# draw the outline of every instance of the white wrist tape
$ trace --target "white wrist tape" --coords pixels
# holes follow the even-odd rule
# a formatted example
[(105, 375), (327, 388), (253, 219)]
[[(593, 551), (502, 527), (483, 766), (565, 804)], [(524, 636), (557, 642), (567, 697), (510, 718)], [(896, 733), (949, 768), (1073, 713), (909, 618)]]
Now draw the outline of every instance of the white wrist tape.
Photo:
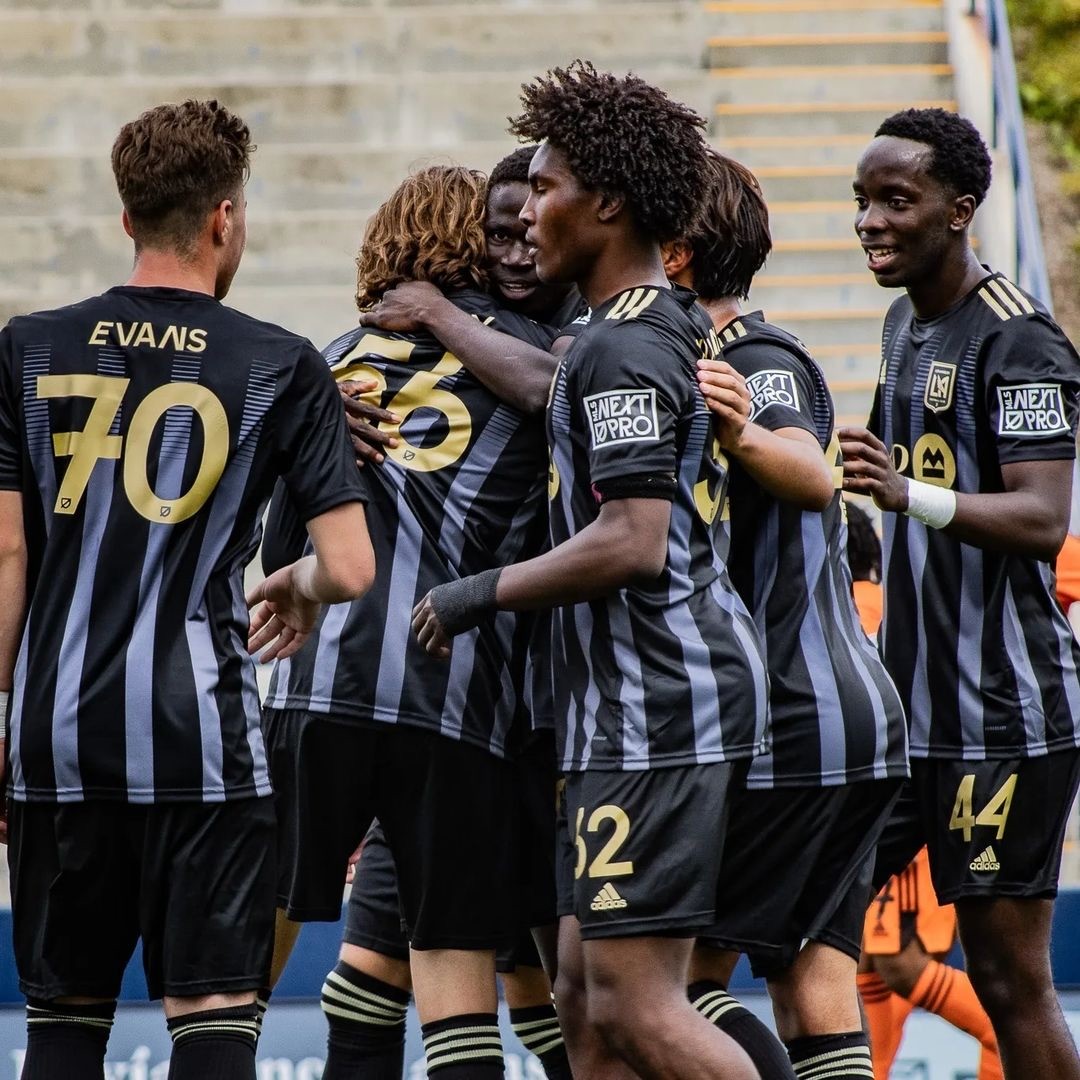
[(932, 528), (941, 529), (950, 523), (956, 513), (956, 496), (953, 490), (915, 480), (907, 479), (908, 505), (906, 514)]
[(0, 691), (0, 741), (6, 737), (6, 725), (9, 707), (10, 695), (10, 691)]

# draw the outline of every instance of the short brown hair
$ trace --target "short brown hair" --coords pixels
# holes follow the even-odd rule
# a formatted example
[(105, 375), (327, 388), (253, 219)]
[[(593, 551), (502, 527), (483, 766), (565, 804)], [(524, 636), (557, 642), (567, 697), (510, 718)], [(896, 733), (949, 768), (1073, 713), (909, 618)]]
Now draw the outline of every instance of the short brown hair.
[(374, 214), (367, 226), (357, 260), (357, 305), (362, 311), (376, 304), (387, 290), (406, 280), (428, 281), (442, 288), (486, 288), (484, 225), (487, 187), (484, 173), (457, 166), (429, 166), (410, 175)]
[(764, 264), (772, 246), (768, 210), (757, 179), (746, 167), (710, 148), (708, 152), (709, 186), (698, 223), (685, 238), (692, 250), (693, 288), (704, 301), (729, 297), (746, 298), (755, 275)]
[(111, 159), (119, 193), (132, 227), (136, 246), (170, 247), (189, 252), (206, 216), (225, 199), (238, 198), (248, 174), (252, 145), (248, 125), (216, 101), (187, 100), (181, 104), (165, 104), (152, 108), (122, 128), (113, 145)]

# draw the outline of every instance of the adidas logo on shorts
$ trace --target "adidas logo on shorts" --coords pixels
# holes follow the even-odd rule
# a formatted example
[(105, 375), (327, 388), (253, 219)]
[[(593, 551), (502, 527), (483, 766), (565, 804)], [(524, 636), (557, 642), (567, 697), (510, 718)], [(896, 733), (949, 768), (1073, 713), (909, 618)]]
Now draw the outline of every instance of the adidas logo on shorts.
[(605, 884), (590, 904), (591, 910), (598, 911), (627, 908), (628, 902), (622, 897), (610, 882)]
[(1000, 864), (994, 851), (992, 846), (987, 846), (969, 865), (970, 870), (980, 872), (990, 872), (1000, 870)]

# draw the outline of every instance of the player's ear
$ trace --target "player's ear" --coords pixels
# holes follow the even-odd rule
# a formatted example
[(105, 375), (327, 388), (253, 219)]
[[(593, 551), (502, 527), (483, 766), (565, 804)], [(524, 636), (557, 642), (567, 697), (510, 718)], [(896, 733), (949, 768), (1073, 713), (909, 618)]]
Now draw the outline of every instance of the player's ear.
[(620, 194), (614, 194), (606, 192), (599, 192), (597, 196), (597, 219), (603, 223), (608, 223), (616, 219), (622, 211), (625, 205), (625, 198)]
[(949, 225), (950, 230), (956, 232), (962, 232), (970, 226), (974, 217), (976, 209), (975, 197), (967, 194), (954, 199)]
[(126, 234), (134, 241), (134, 236), (132, 222), (125, 207), (122, 211), (122, 226)]
[(692, 259), (692, 246), (685, 240), (680, 239), (664, 243), (661, 247), (661, 252), (665, 274), (669, 280), (673, 280), (689, 266)]
[(224, 246), (228, 241), (229, 235), (233, 227), (233, 203), (231, 199), (224, 199), (213, 211), (211, 220), (213, 239), (216, 246)]

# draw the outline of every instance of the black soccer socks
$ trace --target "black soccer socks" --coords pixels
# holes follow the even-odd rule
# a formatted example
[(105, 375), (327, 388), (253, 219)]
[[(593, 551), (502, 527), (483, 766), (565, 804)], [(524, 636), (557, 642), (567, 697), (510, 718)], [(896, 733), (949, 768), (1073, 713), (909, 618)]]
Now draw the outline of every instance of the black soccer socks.
[(873, 1080), (874, 1076), (868, 1038), (863, 1031), (849, 1033), (796, 1038), (786, 1044), (789, 1056), (799, 1080), (812, 1080), (817, 1077), (827, 1076), (833, 1080)]
[(500, 1033), (495, 1012), (457, 1015), (422, 1025), (422, 1030), (429, 1077), (438, 1073), (439, 1080), (503, 1080), (504, 1064)]
[(27, 1047), (21, 1080), (54, 1080), (62, 1076), (69, 1080), (97, 1080), (102, 1076), (105, 1053), (116, 1007), (116, 1002), (92, 1005), (62, 1005), (36, 999), (27, 999)]
[(695, 1009), (737, 1043), (751, 1059), (763, 1080), (795, 1080), (796, 1075), (783, 1045), (764, 1023), (727, 992), (723, 985), (715, 981), (703, 980), (690, 985), (688, 995)]
[(168, 1019), (167, 1024), (173, 1043), (168, 1080), (256, 1080), (255, 1056), (257, 1021), (256, 1003), (246, 1005), (200, 1011)]
[(406, 1016), (409, 992), (383, 982), (341, 961), (327, 976), (322, 988), (321, 1003), (329, 1027), (327, 1060), (322, 1075), (324, 1080), (401, 1080), (404, 1064)]
[(540, 1059), (549, 1080), (572, 1080), (572, 1075), (562, 1034), (554, 1005), (549, 1004), (522, 1008), (510, 1009), (509, 1014), (513, 1030), (526, 1048)]

